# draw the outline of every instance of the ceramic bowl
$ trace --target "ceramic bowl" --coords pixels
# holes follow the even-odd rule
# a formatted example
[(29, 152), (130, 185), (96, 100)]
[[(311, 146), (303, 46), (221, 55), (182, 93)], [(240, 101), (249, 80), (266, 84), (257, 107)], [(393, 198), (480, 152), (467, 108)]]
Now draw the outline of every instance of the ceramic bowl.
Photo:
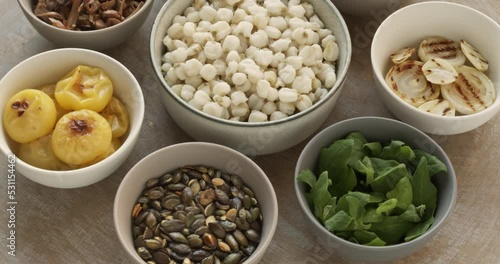
[(392, 12), (396, 10), (400, 7), (401, 0), (368, 0), (370, 1), (362, 0), (331, 0), (338, 9), (343, 13), (351, 15), (360, 16), (376, 15), (380, 12), (384, 12), (384, 14)]
[[(16, 162), (16, 169), (19, 173), (32, 180), (43, 185), (58, 188), (74, 188), (86, 186), (104, 179), (116, 170), (124, 162), (131, 152), (138, 138), (144, 115), (144, 101), (141, 87), (131, 72), (119, 62), (109, 56), (95, 51), (71, 48), (48, 51), (31, 57), (20, 63), (9, 71), (0, 81), (0, 105), (0, 117), (3, 117), (6, 102), (16, 93), (24, 89), (41, 87), (43, 85), (55, 83), (78, 65), (87, 65), (101, 68), (108, 74), (114, 86), (114, 95), (125, 104), (129, 113), (130, 123), (128, 133), (121, 147), (109, 157), (93, 165), (79, 169), (64, 171), (57, 171), (41, 169), (31, 165), (18, 158)], [(16, 154), (19, 144), (12, 141), (3, 129), (0, 129), (0, 149), (4, 155)]]
[(145, 263), (135, 251), (132, 234), (132, 223), (131, 212), (147, 181), (165, 174), (165, 173), (187, 165), (202, 165), (222, 170), (232, 174), (240, 175), (244, 184), (254, 191), (255, 196), (259, 203), (263, 220), (261, 238), (259, 244), (254, 252), (244, 263), (249, 264), (259, 263), (271, 241), (276, 228), (278, 217), (278, 210), (277, 199), (271, 183), (260, 167), (250, 159), (239, 152), (218, 144), (199, 142), (192, 142), (173, 145), (161, 149), (149, 155), (136, 164), (127, 174), (122, 181), (116, 194), (113, 211), (114, 224), (119, 240), (134, 263)]
[[(391, 15), (381, 24), (374, 37), (371, 49), (371, 58), (375, 81), (380, 95), (388, 108), (401, 120), (420, 129), (424, 132), (439, 135), (449, 135), (458, 134), (470, 131), (484, 124), (500, 111), (500, 100), (496, 100), (489, 108), (475, 114), (450, 117), (437, 116), (420, 110), (408, 104), (392, 92), (390, 88), (386, 83), (384, 78), (392, 65), (389, 56), (396, 51), (405, 47), (418, 47), (421, 41), (430, 36), (442, 36), (457, 41), (463, 39), (475, 46), (489, 61), (489, 70), (485, 73), (492, 81), (495, 87), (497, 96), (500, 92), (500, 55), (497, 51), (497, 43), (500, 43), (500, 25), (489, 17), (467, 6), (446, 2), (423, 2), (402, 8)], [(484, 38), (484, 32), (488, 32), (488, 38)]]
[(150, 42), (150, 55), (154, 70), (160, 82), (164, 105), (175, 122), (189, 135), (196, 140), (212, 142), (225, 145), (238, 150), (250, 156), (274, 153), (291, 147), (299, 143), (315, 132), (328, 117), (341, 93), (351, 58), (351, 45), (349, 33), (343, 18), (331, 2), (323, 0), (310, 0), (311, 3), (327, 28), (331, 30), (335, 36), (340, 49), (340, 56), (337, 62), (337, 83), (321, 100), (308, 109), (284, 119), (262, 123), (250, 123), (225, 120), (208, 115), (194, 108), (175, 94), (165, 80), (161, 71), (162, 57), (167, 50), (162, 41), (175, 16), (181, 14), (194, 1), (167, 1), (159, 12), (153, 25)]
[(18, 0), (18, 3), (21, 8), (23, 13), (30, 23), (45, 39), (59, 47), (67, 47), (84, 48), (96, 50), (105, 50), (116, 46), (124, 42), (140, 28), (145, 21), (149, 14), (153, 5), (153, 0), (147, 0), (139, 11), (122, 22), (116, 25), (104, 29), (88, 31), (76, 31), (61, 29), (46, 23), (34, 15), (33, 11), (34, 7), (32, 0)]
[[(332, 125), (318, 133), (306, 146), (300, 155), (296, 165), (294, 181), (296, 194), (301, 208), (306, 217), (306, 221), (314, 233), (319, 243), (328, 251), (349, 259), (357, 263), (387, 263), (410, 255), (424, 245), (436, 235), (449, 216), (455, 204), (457, 189), (456, 176), (452, 164), (445, 153), (437, 143), (424, 133), (413, 127), (396, 120), (377, 117), (361, 117), (346, 120)], [(423, 150), (439, 158), (448, 168), (448, 173), (441, 173), (433, 176), (433, 181), (438, 190), (438, 199), (434, 222), (427, 232), (411, 241), (399, 244), (381, 247), (360, 245), (343, 239), (329, 232), (314, 216), (305, 197), (306, 185), (296, 180), (302, 170), (315, 168), (320, 150), (331, 145), (334, 141), (345, 138), (348, 134), (356, 131), (361, 132), (370, 142), (377, 141), (387, 143), (394, 139), (403, 141), (411, 147)]]

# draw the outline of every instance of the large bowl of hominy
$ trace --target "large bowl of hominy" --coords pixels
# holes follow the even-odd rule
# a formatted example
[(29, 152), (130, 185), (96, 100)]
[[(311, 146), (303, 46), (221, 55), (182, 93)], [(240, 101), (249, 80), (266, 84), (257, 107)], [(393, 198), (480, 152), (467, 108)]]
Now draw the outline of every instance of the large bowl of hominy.
[(340, 13), (330, 1), (318, 0), (284, 2), (275, 0), (261, 2), (228, 0), (218, 1), (195, 0), (191, 1), (167, 1), (159, 12), (152, 27), (150, 43), (150, 55), (154, 70), (159, 79), (163, 102), (171, 117), (186, 133), (196, 140), (212, 142), (225, 145), (251, 156), (275, 153), (289, 148), (301, 142), (315, 132), (327, 119), (341, 93), (351, 58), (351, 41), (347, 27)]

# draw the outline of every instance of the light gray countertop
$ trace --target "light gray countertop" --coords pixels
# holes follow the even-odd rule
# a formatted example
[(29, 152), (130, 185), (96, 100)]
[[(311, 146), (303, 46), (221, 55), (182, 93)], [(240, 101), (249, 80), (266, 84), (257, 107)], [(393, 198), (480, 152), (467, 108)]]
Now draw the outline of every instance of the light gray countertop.
[[(105, 53), (117, 59), (130, 69), (142, 86), (146, 104), (146, 114), (140, 137), (134, 150), (126, 162), (112, 175), (100, 182), (87, 187), (68, 190), (49, 188), (33, 182), (18, 174), (16, 178), (16, 257), (7, 255), (7, 169), (7, 157), (2, 156), (0, 166), (0, 263), (131, 263), (117, 238), (113, 224), (112, 210), (115, 193), (123, 177), (134, 164), (150, 153), (165, 146), (192, 140), (173, 122), (160, 101), (160, 85), (153, 72), (148, 53), (149, 33), (155, 16), (165, 1), (156, 0), (148, 20), (126, 43)], [(458, 196), (455, 210), (438, 234), (423, 248), (408, 258), (396, 263), (500, 263), (500, 168), (498, 160), (498, 152), (500, 148), (500, 114), (479, 129), (461, 135), (434, 137), (447, 153), (454, 164), (458, 179)], [(254, 159), (268, 175), (277, 193), (279, 206), (279, 220), (275, 236), (261, 263), (348, 263), (317, 244), (298, 205), (293, 188), (293, 171), (297, 159), (307, 140), (292, 148), (276, 154), (258, 157)], [(353, 57), (346, 84), (339, 100), (323, 128), (338, 121), (354, 117), (373, 115), (395, 118), (383, 104), (375, 90), (369, 56), (370, 40), (381, 20), (375, 17), (359, 18), (345, 16), (353, 41)], [(11, 68), (32, 55), (55, 48), (35, 31), (24, 17), (16, 0), (0, 0), (1, 11), (0, 20), (0, 77), (4, 76)], [(500, 0), (456, 0), (451, 1), (471, 6), (500, 23)], [(404, 0), (403, 5), (420, 1)]]

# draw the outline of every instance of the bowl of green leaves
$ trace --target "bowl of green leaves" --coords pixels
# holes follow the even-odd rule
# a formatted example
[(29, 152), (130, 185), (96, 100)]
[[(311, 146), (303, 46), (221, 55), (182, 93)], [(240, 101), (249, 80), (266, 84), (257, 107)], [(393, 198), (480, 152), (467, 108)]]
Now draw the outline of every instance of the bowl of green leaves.
[(300, 155), (295, 170), (295, 190), (300, 205), (319, 243), (328, 251), (357, 262), (379, 263), (392, 261), (411, 255), (434, 236), (451, 213), (455, 203), (457, 190), (456, 176), (452, 164), (446, 154), (437, 143), (424, 133), (411, 126), (396, 120), (378, 117), (360, 117), (339, 122), (323, 130), (308, 143)]

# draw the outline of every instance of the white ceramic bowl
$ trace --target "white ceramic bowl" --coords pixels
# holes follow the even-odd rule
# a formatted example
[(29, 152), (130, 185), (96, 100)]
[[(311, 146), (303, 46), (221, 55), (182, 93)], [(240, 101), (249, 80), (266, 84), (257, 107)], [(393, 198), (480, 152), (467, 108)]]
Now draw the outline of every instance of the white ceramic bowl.
[[(124, 162), (131, 152), (138, 138), (144, 115), (144, 100), (140, 85), (130, 71), (118, 61), (104, 54), (89, 50), (70, 48), (47, 51), (29, 58), (19, 64), (9, 71), (0, 81), (0, 117), (2, 117), (5, 105), (9, 98), (23, 89), (39, 87), (43, 85), (55, 83), (78, 65), (83, 64), (102, 68), (108, 74), (114, 85), (114, 96), (118, 97), (127, 107), (130, 117), (130, 126), (126, 139), (118, 150), (110, 156), (102, 161), (88, 167), (67, 171), (56, 171), (41, 169), (28, 164), (17, 157), (16, 168), (19, 173), (32, 180), (43, 185), (59, 188), (74, 188), (86, 186), (102, 180), (113, 172)], [(0, 129), (0, 149), (5, 155), (9, 155), (17, 151), (18, 145), (9, 138), (4, 129)]]
[(61, 29), (46, 23), (34, 15), (33, 10), (34, 5), (32, 0), (18, 0), (18, 3), (22, 10), (25, 16), (33, 27), (46, 39), (59, 47), (67, 47), (84, 48), (96, 50), (103, 50), (112, 48), (124, 42), (140, 28), (145, 21), (149, 14), (153, 5), (153, 0), (147, 0), (140, 10), (135, 14), (117, 25), (99, 30), (85, 31), (76, 31)]
[[(306, 216), (306, 220), (310, 225), (319, 243), (324, 247), (332, 251), (357, 263), (387, 263), (410, 255), (421, 247), (436, 235), (454, 207), (457, 190), (456, 176), (452, 164), (445, 153), (435, 141), (421, 131), (402, 122), (391, 119), (376, 117), (361, 117), (343, 121), (330, 126), (319, 133), (304, 148), (296, 164), (294, 182), (296, 194), (301, 208)], [(356, 244), (343, 239), (331, 233), (317, 221), (310, 209), (305, 196), (305, 184), (295, 180), (303, 169), (315, 169), (320, 150), (331, 145), (334, 141), (345, 138), (348, 134), (355, 131), (361, 132), (370, 142), (374, 141), (389, 142), (394, 139), (401, 140), (413, 148), (418, 148), (438, 157), (448, 167), (448, 173), (442, 173), (433, 176), (433, 181), (438, 190), (438, 199), (434, 222), (428, 231), (416, 239), (400, 244), (382, 247), (373, 247)]]
[(401, 0), (331, 0), (338, 9), (343, 13), (358, 16), (376, 15), (379, 17), (378, 13), (383, 11), (383, 16), (398, 9), (401, 3)]
[(244, 184), (254, 191), (256, 197), (259, 202), (263, 221), (261, 239), (257, 249), (244, 263), (249, 264), (259, 263), (271, 241), (276, 228), (278, 217), (278, 208), (277, 199), (271, 183), (260, 167), (249, 158), (234, 150), (217, 144), (200, 142), (192, 142), (173, 145), (161, 149), (149, 155), (136, 164), (127, 174), (122, 181), (116, 194), (113, 211), (114, 223), (119, 240), (130, 257), (137, 263), (145, 263), (137, 254), (133, 244), (131, 214), (136, 201), (148, 180), (162, 175), (177, 168), (187, 165), (203, 165), (226, 171), (240, 176)]
[(291, 147), (299, 143), (315, 132), (327, 118), (341, 93), (351, 58), (351, 43), (349, 33), (346, 25), (338, 10), (328, 0), (310, 0), (318, 15), (336, 37), (340, 50), (340, 56), (337, 62), (337, 82), (324, 98), (308, 109), (304, 111), (281, 120), (262, 123), (250, 123), (225, 120), (208, 115), (192, 107), (173, 92), (165, 80), (161, 70), (161, 58), (166, 50), (162, 41), (175, 16), (182, 13), (185, 9), (191, 5), (192, 1), (167, 1), (158, 14), (153, 25), (150, 42), (150, 55), (155, 72), (161, 83), (164, 104), (173, 119), (184, 131), (196, 140), (212, 142), (222, 144), (238, 150), (250, 156), (274, 153)]
[[(462, 133), (472, 130), (484, 124), (500, 111), (500, 100), (496, 100), (493, 105), (483, 111), (470, 115), (451, 117), (437, 116), (420, 110), (406, 103), (391, 91), (385, 81), (385, 76), (392, 64), (389, 57), (394, 52), (405, 47), (413, 47), (417, 48), (423, 39), (430, 36), (439, 35), (457, 41), (464, 39), (477, 48), (489, 61), (489, 69), (486, 73), (494, 83), (497, 95), (500, 94), (500, 54), (497, 49), (500, 42), (500, 25), (489, 17), (469, 7), (453, 3), (443, 2), (424, 2), (405, 7), (397, 11), (390, 16), (381, 24), (374, 37), (371, 49), (371, 58), (375, 81), (384, 102), (387, 106), (399, 119), (428, 133), (440, 135), (450, 135)], [(486, 31), (489, 37), (483, 37)]]

